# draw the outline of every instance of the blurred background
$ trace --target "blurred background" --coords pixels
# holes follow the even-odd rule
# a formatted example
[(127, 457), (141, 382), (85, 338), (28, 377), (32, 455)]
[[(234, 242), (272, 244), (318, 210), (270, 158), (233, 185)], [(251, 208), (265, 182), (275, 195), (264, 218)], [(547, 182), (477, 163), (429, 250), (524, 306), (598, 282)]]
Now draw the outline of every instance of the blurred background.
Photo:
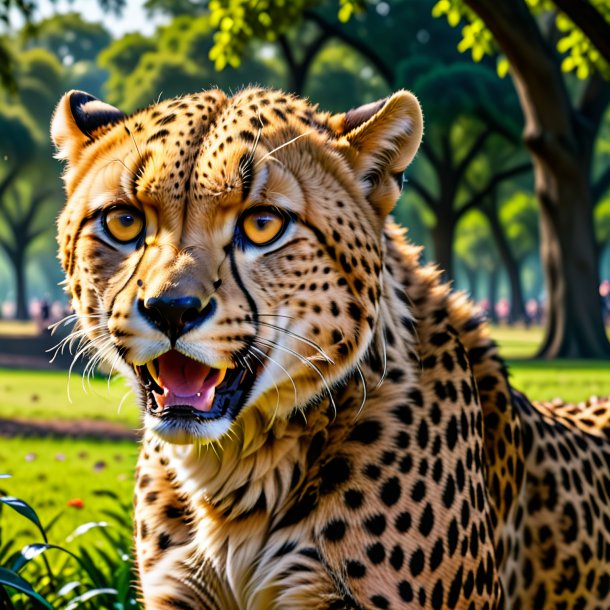
[[(307, 97), (324, 109), (337, 112), (384, 97), (401, 87), (415, 92), (423, 107), (426, 127), (423, 146), (407, 173), (404, 191), (394, 213), (413, 241), (425, 246), (421, 262), (438, 262), (446, 281), (469, 293), (486, 313), (517, 386), (533, 398), (578, 400), (610, 393), (610, 4), (605, 0), (310, 0), (90, 0), (84, 1), (0, 0), (0, 472), (13, 476), (1, 482), (0, 521), (0, 608), (122, 608), (138, 606), (131, 580), (130, 501), (139, 417), (126, 383), (107, 372), (87, 370), (77, 344), (53, 350), (70, 329), (62, 325), (53, 337), (47, 327), (71, 313), (56, 255), (55, 220), (63, 203), (60, 162), (55, 161), (47, 132), (53, 108), (66, 89), (79, 88), (129, 112), (166, 98), (214, 86), (230, 91), (252, 83), (282, 88)], [(62, 549), (45, 546), (46, 537)], [(27, 504), (5, 500), (16, 495)]]

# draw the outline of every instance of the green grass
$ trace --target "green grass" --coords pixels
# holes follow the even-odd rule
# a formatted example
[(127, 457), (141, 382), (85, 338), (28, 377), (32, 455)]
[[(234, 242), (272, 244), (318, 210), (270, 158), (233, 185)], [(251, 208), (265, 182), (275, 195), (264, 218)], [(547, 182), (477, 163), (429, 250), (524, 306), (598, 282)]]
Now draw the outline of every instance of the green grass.
[(557, 397), (569, 402), (580, 402), (592, 395), (603, 396), (610, 396), (610, 361), (571, 361), (509, 361), (509, 370), (511, 374), (511, 382), (513, 386), (527, 395), (530, 400), (551, 400)]
[(508, 360), (512, 386), (523, 392), (532, 400), (551, 400), (558, 397), (570, 402), (579, 402), (592, 395), (603, 396), (610, 396), (610, 361), (582, 361), (568, 360), (556, 361), (524, 360), (533, 357), (543, 338), (543, 330), (539, 327), (526, 328), (520, 327), (496, 326), (491, 329), (492, 335), (498, 343), (502, 356)]
[(532, 358), (535, 354), (543, 339), (543, 329), (540, 327), (535, 327), (527, 328), (523, 327), (493, 326), (491, 329), (491, 333), (495, 341), (497, 342), (503, 357), (508, 359), (523, 358)]
[[(0, 473), (11, 474), (11, 478), (0, 480), (0, 495), (10, 495), (24, 500), (34, 507), (45, 527), (60, 514), (50, 531), (51, 542), (64, 544), (66, 538), (79, 526), (88, 522), (109, 520), (105, 511), (120, 510), (115, 499), (102, 495), (98, 497), (94, 492), (101, 490), (111, 490), (119, 496), (123, 504), (130, 505), (133, 492), (134, 469), (138, 448), (137, 443), (123, 442), (102, 442), (67, 439), (15, 439), (0, 439)], [(40, 540), (40, 536), (35, 527), (18, 515), (5, 508), (1, 520), (5, 534), (24, 543)], [(82, 504), (82, 509), (68, 503)], [(81, 544), (87, 542), (83, 539), (74, 542)]]
[[(65, 420), (83, 418), (109, 420), (121, 423), (132, 428), (139, 427), (139, 412), (132, 393), (122, 378), (113, 378), (108, 386), (107, 380), (99, 378), (92, 379), (90, 384), (86, 381), (84, 389), (80, 374), (73, 374), (68, 384), (67, 372), (43, 371), (29, 371), (0, 369), (0, 418), (57, 419)], [(71, 403), (68, 396), (69, 387)]]

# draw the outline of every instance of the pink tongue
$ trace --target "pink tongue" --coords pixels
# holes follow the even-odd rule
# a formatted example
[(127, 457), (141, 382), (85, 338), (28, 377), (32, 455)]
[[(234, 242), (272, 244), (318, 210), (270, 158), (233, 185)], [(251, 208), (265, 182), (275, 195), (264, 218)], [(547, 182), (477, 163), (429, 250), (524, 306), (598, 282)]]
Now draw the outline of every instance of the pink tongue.
[(171, 351), (164, 354), (158, 358), (159, 370), (159, 379), (163, 388), (176, 397), (190, 397), (195, 395), (202, 389), (205, 380), (211, 369), (207, 366), (183, 355), (176, 351)]

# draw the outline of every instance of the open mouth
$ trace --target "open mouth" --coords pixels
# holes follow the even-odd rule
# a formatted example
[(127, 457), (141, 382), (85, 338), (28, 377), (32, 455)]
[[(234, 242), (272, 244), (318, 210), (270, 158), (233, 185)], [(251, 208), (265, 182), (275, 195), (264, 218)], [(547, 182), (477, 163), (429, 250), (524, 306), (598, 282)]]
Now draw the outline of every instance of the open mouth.
[(146, 410), (148, 414), (166, 420), (196, 419), (211, 420), (227, 417), (235, 419), (244, 405), (256, 378), (255, 373), (243, 368), (214, 368), (192, 359), (175, 350), (171, 350), (159, 357), (135, 368), (139, 380), (146, 392)]

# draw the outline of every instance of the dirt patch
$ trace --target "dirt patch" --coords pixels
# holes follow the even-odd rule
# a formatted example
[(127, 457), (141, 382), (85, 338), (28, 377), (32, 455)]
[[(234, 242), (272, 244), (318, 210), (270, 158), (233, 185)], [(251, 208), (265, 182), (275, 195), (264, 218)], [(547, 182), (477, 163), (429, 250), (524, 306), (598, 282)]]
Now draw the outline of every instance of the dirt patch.
[(140, 438), (140, 431), (131, 429), (116, 423), (104, 421), (84, 419), (78, 420), (44, 420), (6, 419), (0, 418), (0, 437), (32, 437), (41, 438), (45, 437), (82, 438), (105, 440), (130, 440), (134, 441)]

